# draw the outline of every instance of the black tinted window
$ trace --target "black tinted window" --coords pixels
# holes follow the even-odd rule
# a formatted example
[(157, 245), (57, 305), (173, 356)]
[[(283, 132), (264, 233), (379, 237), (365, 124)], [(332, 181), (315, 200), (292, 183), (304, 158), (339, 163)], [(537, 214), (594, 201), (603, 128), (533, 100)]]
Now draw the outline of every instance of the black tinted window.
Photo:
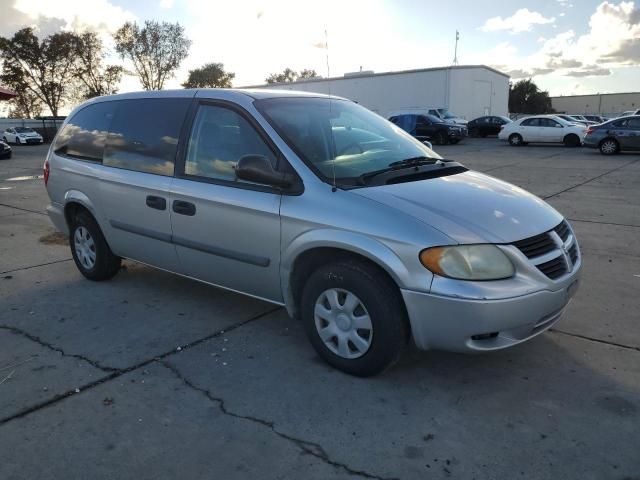
[(85, 106), (69, 120), (56, 137), (54, 148), (55, 153), (92, 161), (101, 162), (109, 129), (113, 116), (114, 102), (102, 102)]
[(116, 102), (115, 117), (111, 125), (104, 157), (104, 164), (110, 166), (143, 172), (165, 175), (173, 175), (174, 163), (178, 141), (190, 99), (151, 99), (125, 100)]
[(640, 129), (640, 118), (632, 118), (627, 121), (627, 128), (636, 129)]

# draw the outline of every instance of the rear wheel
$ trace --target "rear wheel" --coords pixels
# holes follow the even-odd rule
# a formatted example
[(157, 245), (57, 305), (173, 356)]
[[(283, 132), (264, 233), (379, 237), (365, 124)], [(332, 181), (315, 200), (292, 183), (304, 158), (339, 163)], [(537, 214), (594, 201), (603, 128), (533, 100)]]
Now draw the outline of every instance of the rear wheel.
[(563, 142), (566, 147), (576, 147), (580, 146), (580, 139), (577, 135), (573, 134), (569, 134), (564, 137)]
[(106, 280), (111, 278), (116, 275), (120, 268), (121, 263), (121, 259), (112, 253), (96, 221), (90, 214), (85, 211), (81, 211), (73, 218), (70, 230), (70, 245), (74, 261), (77, 267), (86, 278), (96, 281)]
[(520, 146), (524, 144), (523, 139), (521, 135), (516, 133), (512, 134), (508, 137), (509, 144), (513, 146)]
[(380, 373), (392, 365), (399, 357), (408, 340), (408, 324), (403, 303), (396, 285), (373, 266), (356, 260), (346, 260), (323, 266), (315, 271), (306, 282), (301, 299), (301, 312), (305, 330), (315, 350), (330, 365), (352, 375), (369, 376)]
[(619, 144), (616, 140), (612, 138), (604, 139), (600, 144), (599, 148), (600, 152), (604, 155), (611, 155), (615, 154), (619, 152)]

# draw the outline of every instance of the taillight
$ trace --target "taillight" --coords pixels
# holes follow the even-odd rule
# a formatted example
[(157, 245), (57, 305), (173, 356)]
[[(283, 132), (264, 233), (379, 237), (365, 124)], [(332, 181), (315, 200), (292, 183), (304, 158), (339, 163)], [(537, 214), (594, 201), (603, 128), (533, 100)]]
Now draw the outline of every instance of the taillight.
[(46, 187), (47, 185), (50, 173), (50, 168), (48, 159), (46, 159), (44, 164), (43, 171), (44, 183)]
[(586, 131), (586, 134), (590, 134), (594, 132), (596, 130), (592, 127), (588, 127)]

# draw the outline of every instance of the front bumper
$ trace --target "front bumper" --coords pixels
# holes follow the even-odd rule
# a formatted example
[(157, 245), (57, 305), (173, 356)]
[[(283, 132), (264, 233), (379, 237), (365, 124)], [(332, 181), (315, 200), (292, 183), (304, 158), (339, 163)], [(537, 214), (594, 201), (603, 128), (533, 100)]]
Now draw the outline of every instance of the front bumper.
[(470, 299), (438, 295), (407, 290), (401, 290), (405, 302), (415, 343), (421, 349), (434, 349), (470, 353), (503, 349), (523, 342), (547, 330), (560, 319), (566, 307), (577, 288), (580, 273), (576, 270), (558, 291), (544, 290), (511, 298), (497, 299)]

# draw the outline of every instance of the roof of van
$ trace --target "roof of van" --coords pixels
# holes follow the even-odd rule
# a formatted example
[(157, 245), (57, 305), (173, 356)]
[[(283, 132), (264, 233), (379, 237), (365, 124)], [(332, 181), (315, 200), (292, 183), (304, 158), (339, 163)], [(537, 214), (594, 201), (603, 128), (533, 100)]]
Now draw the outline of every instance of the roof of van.
[(199, 93), (199, 98), (230, 99), (242, 95), (257, 99), (288, 97), (316, 97), (341, 99), (341, 97), (327, 95), (318, 93), (276, 89), (237, 89), (215, 88), (202, 88), (198, 89), (181, 89), (150, 91), (142, 91), (123, 93), (109, 96), (97, 97), (95, 101), (142, 98), (168, 98), (173, 97), (190, 98), (195, 96)]

